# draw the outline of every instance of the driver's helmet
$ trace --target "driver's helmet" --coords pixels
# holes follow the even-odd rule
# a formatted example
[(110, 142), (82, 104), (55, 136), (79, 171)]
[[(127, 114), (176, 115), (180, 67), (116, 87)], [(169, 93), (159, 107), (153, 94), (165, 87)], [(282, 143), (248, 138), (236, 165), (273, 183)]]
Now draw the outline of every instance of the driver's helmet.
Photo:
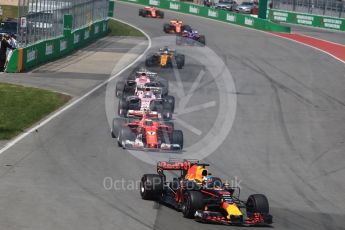
[(166, 45), (163, 49), (164, 53), (166, 50), (168, 53), (169, 49)]
[(150, 119), (146, 119), (144, 122), (145, 126), (152, 126), (153, 125), (153, 121)]
[(150, 91), (145, 91), (144, 96), (144, 98), (151, 98), (152, 96), (152, 92)]
[(194, 34), (198, 34), (198, 31), (196, 30), (191, 32)]
[(169, 53), (166, 49), (163, 53), (167, 55)]

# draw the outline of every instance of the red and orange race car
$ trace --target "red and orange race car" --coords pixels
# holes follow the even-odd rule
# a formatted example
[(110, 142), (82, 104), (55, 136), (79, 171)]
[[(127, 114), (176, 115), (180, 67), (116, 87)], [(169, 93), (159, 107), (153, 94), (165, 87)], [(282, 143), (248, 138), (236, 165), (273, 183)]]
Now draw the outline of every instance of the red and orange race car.
[(144, 9), (139, 9), (139, 16), (145, 17), (160, 18), (164, 18), (164, 12), (160, 10), (159, 10), (154, 7), (146, 6), (148, 7), (142, 8)]
[(188, 25), (184, 25), (182, 21), (183, 20), (175, 19), (177, 20), (172, 20), (168, 23), (164, 23), (163, 27), (163, 31), (166, 33), (181, 33), (185, 30), (191, 30), (191, 27)]
[(125, 149), (129, 149), (149, 151), (160, 151), (175, 152), (183, 150), (183, 134), (181, 130), (174, 130), (174, 124), (171, 122), (162, 122), (155, 118), (150, 116), (150, 114), (141, 114), (142, 119), (138, 120), (129, 118), (126, 119), (122, 118), (114, 118), (111, 133), (113, 138), (117, 137), (118, 145)]
[[(201, 163), (196, 160), (170, 160), (168, 161), (162, 161), (157, 163), (157, 174), (144, 174), (141, 179), (140, 189), (140, 193), (143, 199), (159, 201), (175, 208), (182, 213), (185, 218), (193, 218), (197, 221), (207, 223), (214, 223), (230, 225), (242, 225), (246, 226), (255, 225), (268, 225), (272, 224), (272, 217), (269, 213), (269, 205), (266, 196), (262, 194), (254, 194), (249, 196), (246, 202), (239, 199), (240, 191), (240, 187), (232, 187), (227, 183), (223, 183), (220, 178), (211, 176), (207, 168), (208, 164)], [(174, 178), (170, 181), (167, 181), (167, 176), (164, 171), (180, 171), (179, 176)], [(176, 176), (175, 172), (167, 174)]]

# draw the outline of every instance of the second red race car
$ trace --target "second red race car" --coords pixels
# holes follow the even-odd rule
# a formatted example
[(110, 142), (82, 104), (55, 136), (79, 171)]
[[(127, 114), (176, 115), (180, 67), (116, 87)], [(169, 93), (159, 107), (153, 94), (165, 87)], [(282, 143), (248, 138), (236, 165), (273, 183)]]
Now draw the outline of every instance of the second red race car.
[[(268, 200), (264, 194), (254, 194), (249, 196), (246, 202), (239, 199), (240, 191), (240, 187), (231, 187), (229, 183), (223, 183), (220, 178), (211, 176), (207, 169), (208, 164), (201, 163), (195, 160), (170, 160), (168, 161), (162, 161), (157, 163), (157, 174), (144, 174), (141, 179), (140, 190), (141, 197), (146, 200), (155, 200), (173, 207), (182, 213), (185, 218), (192, 218), (200, 222), (209, 223), (215, 223), (229, 225), (240, 225), (249, 226), (268, 225), (272, 224), (272, 217), (269, 213), (269, 207)], [(180, 171), (180, 174), (177, 178), (175, 172), (170, 173), (174, 178), (168, 182), (166, 171)]]
[(142, 8), (144, 9), (139, 9), (139, 16), (145, 17), (160, 18), (164, 18), (164, 12), (160, 10), (159, 10), (154, 7), (146, 6), (148, 7)]
[(174, 130), (174, 124), (171, 122), (162, 122), (156, 119), (148, 114), (138, 114), (138, 117), (142, 117), (139, 120), (131, 118), (114, 118), (111, 133), (113, 138), (117, 137), (118, 145), (125, 149), (129, 149), (149, 151), (155, 151), (178, 152), (183, 149), (183, 134), (181, 130)]

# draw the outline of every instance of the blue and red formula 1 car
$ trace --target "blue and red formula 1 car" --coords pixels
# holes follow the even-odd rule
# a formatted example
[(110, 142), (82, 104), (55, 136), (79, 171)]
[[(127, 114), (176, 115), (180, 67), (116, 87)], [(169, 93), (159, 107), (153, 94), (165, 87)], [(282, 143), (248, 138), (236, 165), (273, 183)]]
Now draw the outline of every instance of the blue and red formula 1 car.
[(205, 46), (206, 44), (206, 40), (204, 35), (200, 35), (197, 31), (190, 28), (189, 30), (185, 30), (181, 32), (183, 33), (177, 34), (176, 35), (176, 45), (192, 45)]

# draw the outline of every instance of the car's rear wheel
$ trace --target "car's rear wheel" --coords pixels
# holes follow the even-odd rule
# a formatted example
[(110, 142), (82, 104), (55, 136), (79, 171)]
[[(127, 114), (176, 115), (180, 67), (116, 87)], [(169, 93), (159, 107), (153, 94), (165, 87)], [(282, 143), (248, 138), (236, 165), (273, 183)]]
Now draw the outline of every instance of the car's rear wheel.
[(183, 216), (186, 218), (194, 218), (195, 212), (199, 210), (203, 210), (204, 207), (203, 196), (200, 192), (194, 191), (187, 191), (184, 195), (183, 199), (182, 210)]
[(205, 46), (206, 44), (206, 40), (204, 35), (200, 35), (200, 36), (198, 40), (200, 46)]
[(120, 131), (124, 123), (124, 119), (122, 118), (114, 118), (112, 123), (111, 136), (114, 138), (118, 137)]
[(144, 174), (141, 179), (140, 186), (140, 194), (143, 200), (158, 200), (162, 194), (164, 185), (163, 177), (157, 174)]
[(268, 200), (266, 196), (262, 194), (254, 194), (249, 196), (246, 204), (246, 208), (247, 212), (252, 213), (257, 213), (268, 214), (269, 212), (269, 205)]
[(157, 12), (157, 16), (161, 18), (164, 18), (164, 12), (159, 10)]
[(119, 133), (118, 140), (118, 146), (121, 147), (125, 148), (125, 145), (124, 144), (127, 140), (133, 142), (135, 140), (135, 136), (132, 131), (129, 127), (125, 127), (121, 128), (121, 129)]
[(118, 108), (118, 115), (120, 116), (124, 116), (124, 118), (127, 114), (128, 109), (128, 105), (126, 100), (125, 98), (121, 98), (119, 101)]
[(117, 82), (116, 84), (116, 88), (115, 93), (116, 97), (120, 98), (122, 96), (124, 88), (124, 82)]
[(168, 23), (164, 23), (163, 27), (163, 31), (166, 33), (169, 33), (170, 29), (171, 31), (171, 27)]
[(185, 60), (185, 56), (183, 55), (177, 55), (175, 59), (176, 60), (176, 64), (178, 69), (182, 69), (184, 65)]

